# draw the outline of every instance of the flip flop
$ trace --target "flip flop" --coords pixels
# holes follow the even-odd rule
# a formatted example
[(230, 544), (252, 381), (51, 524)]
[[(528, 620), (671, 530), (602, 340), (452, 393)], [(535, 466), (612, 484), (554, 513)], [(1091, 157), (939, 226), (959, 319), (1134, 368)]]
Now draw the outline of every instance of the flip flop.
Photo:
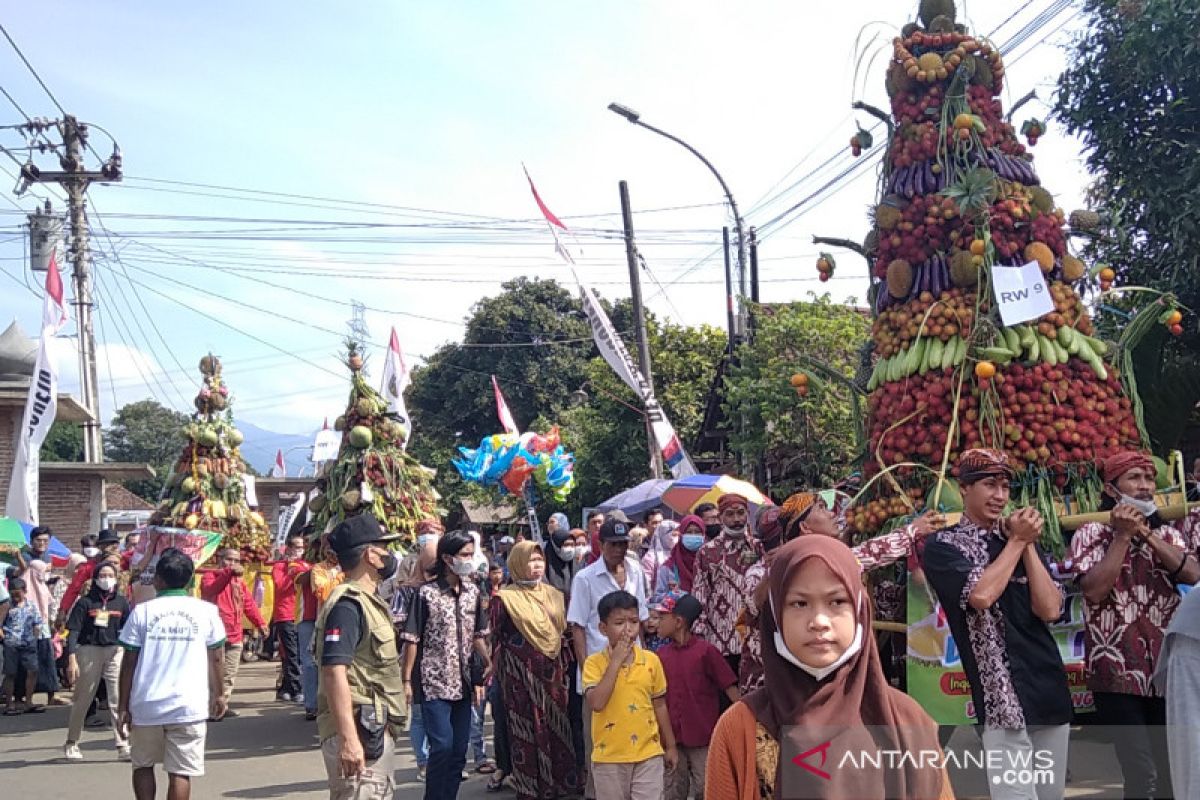
[(496, 772), (497, 768), (494, 762), (489, 759), (482, 762), (476, 767), (475, 771), (480, 774), (492, 774)]
[(499, 777), (493, 776), (488, 782), (485, 787), (485, 791), (489, 793), (498, 793), (505, 790), (504, 782), (507, 776)]

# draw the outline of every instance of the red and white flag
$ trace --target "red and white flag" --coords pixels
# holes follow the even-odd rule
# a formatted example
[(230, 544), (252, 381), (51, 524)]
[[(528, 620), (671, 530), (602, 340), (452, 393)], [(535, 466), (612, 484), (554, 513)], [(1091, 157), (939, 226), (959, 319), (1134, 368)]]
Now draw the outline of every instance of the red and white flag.
[(499, 420), (503, 429), (507, 433), (519, 433), (519, 429), (515, 421), (498, 384), (496, 377), (492, 374), (491, 378), (493, 386)]
[(57, 367), (50, 351), (50, 343), (67, 320), (63, 283), (58, 269), (56, 253), (52, 251), (47, 268), (41, 333), (38, 353), (21, 426), (18, 432), (10, 484), (4, 514), (12, 519), (38, 524), (40, 449), (56, 416), (58, 385)]
[(278, 449), (274, 464), (270, 471), (270, 477), (275, 478), (283, 478), (287, 476), (287, 468), (282, 449)]
[(411, 382), (410, 371), (403, 354), (395, 328), (392, 327), (388, 351), (383, 369), (381, 392), (388, 402), (388, 411), (397, 416), (405, 431), (405, 448), (412, 437), (412, 423), (406, 408), (404, 392)]

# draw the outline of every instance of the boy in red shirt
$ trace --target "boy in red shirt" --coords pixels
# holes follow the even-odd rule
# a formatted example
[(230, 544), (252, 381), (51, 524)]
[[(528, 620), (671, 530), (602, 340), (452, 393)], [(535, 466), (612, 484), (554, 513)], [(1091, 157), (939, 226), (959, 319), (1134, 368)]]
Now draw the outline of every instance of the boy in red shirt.
[(723, 692), (732, 703), (741, 699), (736, 675), (713, 645), (692, 633), (692, 626), (702, 613), (702, 606), (694, 596), (676, 591), (667, 593), (653, 608), (660, 613), (658, 635), (671, 641), (657, 651), (667, 679), (667, 707), (679, 754), (677, 767), (666, 775), (664, 800), (685, 800), (689, 797), (704, 798), (705, 768), (709, 742), (720, 715), (720, 696)]
[[(240, 552), (234, 548), (226, 548), (220, 552), (220, 568), (213, 570), (201, 570), (201, 599), (216, 605), (226, 633), (224, 656), (225, 667), (223, 689), (226, 710), (232, 693), (243, 650), (243, 630), (241, 622), (243, 613), (263, 636), (268, 635), (268, 627), (243, 579), (244, 572)], [(224, 716), (238, 716), (235, 712), (227, 709)]]

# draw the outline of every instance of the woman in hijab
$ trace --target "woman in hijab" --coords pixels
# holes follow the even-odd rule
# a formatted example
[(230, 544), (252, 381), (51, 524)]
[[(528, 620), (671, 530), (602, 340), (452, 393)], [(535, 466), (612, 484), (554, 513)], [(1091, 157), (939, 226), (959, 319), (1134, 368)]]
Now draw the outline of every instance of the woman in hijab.
[(520, 800), (548, 800), (578, 793), (581, 788), (568, 714), (568, 674), (570, 646), (565, 636), (567, 627), (562, 593), (542, 580), (545, 574), (545, 557), (539, 544), (523, 541), (512, 548), (508, 561), (512, 583), (501, 590), (492, 610), (494, 680), (501, 688), (508, 721), (508, 741), (513, 769), (511, 786)]
[(679, 527), (677, 523), (671, 520), (666, 520), (658, 524), (653, 533), (648, 551), (642, 559), (641, 563), (647, 582), (647, 592), (648, 596), (655, 593), (658, 570), (663, 566), (670, 557), (679, 537)]
[(569, 599), (572, 580), (582, 564), (582, 558), (586, 553), (587, 547), (577, 548), (575, 542), (577, 533), (570, 528), (569, 521), (565, 514), (557, 513), (550, 516), (555, 528), (549, 535), (549, 546), (545, 551), (546, 571), (545, 582), (563, 594), (564, 604), (569, 606)]
[[(60, 687), (56, 662), (58, 655), (54, 650), (55, 640), (52, 636), (51, 625), (57, 614), (57, 604), (53, 596), (49, 583), (51, 577), (49, 564), (39, 559), (33, 559), (28, 562), (28, 567), (24, 576), (27, 586), (27, 595), (32, 606), (36, 608), (43, 621), (43, 629), (37, 643), (38, 669), (35, 691), (44, 691), (47, 695), (47, 705), (56, 705), (65, 704), (60, 701), (56, 703), (55, 696)], [(32, 705), (32, 698), (28, 698), (33, 710), (38, 709)]]
[(677, 531), (678, 535), (668, 557), (658, 569), (653, 584), (653, 595), (664, 595), (668, 592), (679, 591), (689, 594), (693, 587), (696, 553), (705, 542), (705, 524), (698, 515), (688, 515), (680, 521)]
[(708, 758), (705, 796), (711, 800), (751, 800), (785, 796), (780, 763), (792, 754), (812, 752), (814, 741), (800, 741), (807, 733), (828, 741), (814, 765), (827, 765), (823, 774), (802, 769), (789, 773), (788, 796), (874, 800), (889, 797), (935, 800), (954, 797), (942, 765), (917, 757), (903, 759), (899, 767), (883, 762), (882, 768), (836, 769), (845, 753), (896, 751), (914, 754), (940, 751), (935, 724), (914, 700), (887, 684), (872, 635), (870, 603), (861, 580), (859, 564), (847, 546), (829, 536), (801, 537), (778, 548), (770, 560), (766, 583), (767, 601), (759, 618), (767, 685), (730, 707), (714, 730)]

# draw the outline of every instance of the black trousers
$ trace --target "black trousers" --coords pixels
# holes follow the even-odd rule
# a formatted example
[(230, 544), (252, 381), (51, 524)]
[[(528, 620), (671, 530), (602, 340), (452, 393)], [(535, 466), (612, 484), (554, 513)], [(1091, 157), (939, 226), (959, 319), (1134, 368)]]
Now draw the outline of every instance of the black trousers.
[(1165, 699), (1116, 693), (1094, 692), (1094, 699), (1099, 723), (1108, 726), (1121, 726), (1121, 730), (1113, 735), (1113, 742), (1124, 780), (1124, 798), (1169, 798), (1173, 796), (1170, 775), (1166, 731)]
[(509, 746), (507, 716), (502, 691), (498, 683), (493, 679), (487, 690), (488, 700), (491, 705), (494, 724), (493, 735), (493, 750), (498, 770), (508, 776), (513, 772), (511, 753)]
[[(577, 692), (578, 678), (576, 669), (572, 666), (569, 670), (568, 693), (568, 711), (575, 757), (576, 765), (582, 775), (587, 763), (587, 753), (585, 753), (583, 724), (585, 724), (583, 702), (583, 696)], [(590, 724), (590, 716), (586, 724)]]
[(301, 674), (298, 645), (298, 637), (295, 622), (274, 622), (275, 638), (280, 654), (282, 679), (277, 694), (287, 694), (294, 697), (302, 693)]

